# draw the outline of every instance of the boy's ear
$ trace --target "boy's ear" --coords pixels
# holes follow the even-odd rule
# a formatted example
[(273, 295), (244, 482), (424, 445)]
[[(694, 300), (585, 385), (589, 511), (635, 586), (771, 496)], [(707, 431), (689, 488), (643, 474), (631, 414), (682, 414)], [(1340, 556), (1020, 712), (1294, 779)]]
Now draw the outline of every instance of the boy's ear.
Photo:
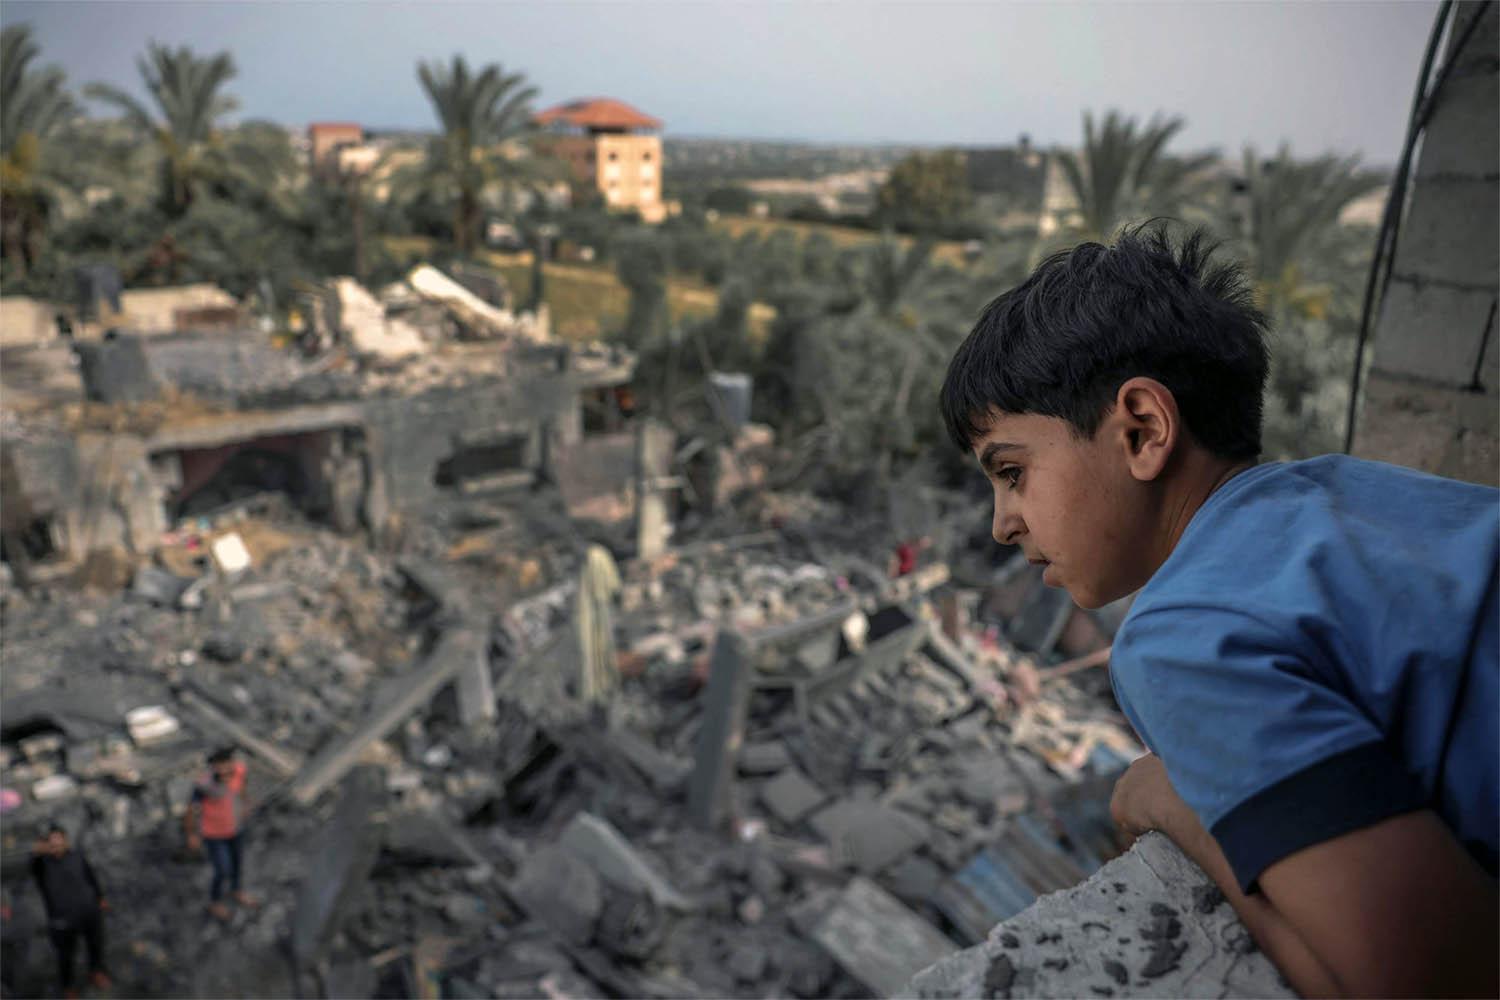
[(1142, 482), (1154, 481), (1161, 475), (1176, 447), (1181, 427), (1181, 418), (1174, 396), (1162, 383), (1148, 377), (1133, 377), (1119, 387), (1112, 416), (1117, 425), (1116, 434), (1126, 451), (1126, 462), (1133, 477)]

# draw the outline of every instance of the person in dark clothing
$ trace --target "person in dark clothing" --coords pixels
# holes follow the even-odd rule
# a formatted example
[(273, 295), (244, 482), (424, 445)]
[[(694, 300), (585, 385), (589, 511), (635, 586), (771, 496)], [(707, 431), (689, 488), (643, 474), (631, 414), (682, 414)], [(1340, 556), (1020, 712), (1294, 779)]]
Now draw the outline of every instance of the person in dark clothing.
[(34, 845), (31, 872), (45, 903), (50, 937), (57, 955), (59, 978), (65, 996), (78, 996), (74, 984), (74, 958), (79, 937), (83, 938), (87, 949), (91, 984), (102, 989), (110, 985), (104, 962), (102, 913), (108, 909), (108, 903), (94, 871), (82, 853), (71, 848), (66, 831), (53, 825)]

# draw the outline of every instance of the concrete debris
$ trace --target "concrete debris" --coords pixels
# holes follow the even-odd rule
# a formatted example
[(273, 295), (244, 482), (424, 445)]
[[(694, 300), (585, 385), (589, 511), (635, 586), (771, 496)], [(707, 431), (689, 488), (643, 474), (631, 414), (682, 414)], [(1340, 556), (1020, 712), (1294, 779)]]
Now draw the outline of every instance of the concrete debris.
[(132, 740), (137, 746), (146, 747), (172, 739), (177, 736), (181, 728), (180, 723), (162, 705), (137, 707), (126, 714), (125, 724)]
[[(512, 313), (483, 274), (420, 269), (376, 298), (346, 278), (310, 294), (310, 331), (285, 351), (253, 336), (162, 334), (134, 344), (145, 371), (91, 369), (92, 402), (62, 347), (37, 346), (5, 364), (0, 521), (0, 761), (7, 879), (40, 823), (65, 823), (110, 879), (120, 921), (116, 981), (129, 995), (798, 996), (897, 995), (916, 971), (1110, 860), (1109, 781), (1137, 750), (1091, 664), (1102, 661), (1114, 626), (1066, 627), (1054, 641), (1067, 673), (1006, 637), (1021, 633), (1046, 646), (1053, 624), (1022, 570), (997, 583), (990, 559), (942, 542), (913, 570), (893, 580), (875, 538), (901, 541), (881, 518), (808, 494), (767, 490), (785, 455), (766, 428), (725, 420), (674, 436), (632, 415), (630, 354), (550, 342), (543, 319)], [(230, 931), (200, 918), (206, 895), (204, 863), (173, 848), (208, 752), (234, 745), (248, 764), (253, 805), (244, 840), (247, 884), (264, 906), (237, 911)], [(1162, 922), (1153, 950), (1101, 957), (1099, 984), (1171, 982), (1194, 964), (1193, 914), (1229, 915), (1204, 893), (1173, 904), (1181, 927)], [(1021, 990), (1036, 963), (1012, 953), (979, 972), (974, 990)], [(24, 996), (47, 991), (48, 965), (36, 955), (17, 965)], [(1018, 624), (990, 610), (1006, 601), (1032, 617)]]
[[(1148, 832), (1131, 850), (1076, 886), (1044, 897), (1021, 913), (992, 928), (983, 944), (947, 957), (916, 975), (903, 994), (931, 998), (1000, 995), (1036, 997), (1072, 997), (1096, 995), (1105, 988), (1115, 997), (1204, 996), (1279, 997), (1295, 996), (1268, 959), (1257, 950), (1230, 907), (1201, 905), (1213, 883), (1164, 836)], [(993, 971), (1002, 959), (1009, 970), (1002, 988)]]
[(785, 824), (794, 825), (827, 800), (826, 794), (810, 781), (795, 767), (784, 770), (760, 788), (760, 795), (767, 808)]
[(530, 854), (509, 891), (527, 912), (556, 932), (565, 942), (584, 946), (592, 940), (595, 927), (604, 909), (604, 893), (602, 881), (597, 872), (579, 857), (556, 846), (548, 846)]
[(587, 813), (579, 813), (565, 828), (558, 842), (560, 846), (584, 860), (611, 886), (629, 892), (646, 895), (659, 905), (681, 911), (693, 909), (692, 904), (666, 882), (665, 878), (606, 821)]
[(329, 322), (347, 338), (355, 352), (387, 362), (402, 360), (425, 352), (427, 346), (420, 333), (413, 325), (397, 317), (388, 317), (384, 306), (352, 278), (340, 277), (331, 283), (328, 311)]
[(814, 938), (847, 970), (879, 997), (909, 996), (905, 989), (915, 971), (923, 969), (953, 949), (953, 944), (938, 931), (873, 882), (863, 877), (855, 877), (848, 885), (813, 933)]
[(449, 310), (460, 324), (466, 336), (477, 338), (513, 336), (540, 342), (548, 339), (548, 333), (531, 314), (517, 314), (491, 305), (436, 268), (425, 264), (419, 266), (407, 275), (407, 283), (423, 299), (440, 304)]
[(346, 780), (341, 799), (310, 856), (308, 870), (298, 894), (291, 930), (291, 950), (298, 963), (306, 966), (320, 956), (347, 913), (354, 905), (375, 862), (379, 846), (379, 828), (370, 821), (380, 802), (380, 776), (374, 768), (364, 767), (353, 772)]
[(215, 540), (210, 546), (216, 563), (222, 572), (229, 574), (238, 573), (248, 568), (252, 561), (250, 554), (239, 535), (231, 532)]
[(736, 759), (742, 742), (750, 687), (751, 651), (748, 641), (736, 632), (726, 631), (720, 634), (713, 651), (708, 680), (707, 703), (696, 752), (697, 766), (691, 780), (688, 803), (689, 814), (696, 823), (706, 828), (715, 827), (727, 815)]

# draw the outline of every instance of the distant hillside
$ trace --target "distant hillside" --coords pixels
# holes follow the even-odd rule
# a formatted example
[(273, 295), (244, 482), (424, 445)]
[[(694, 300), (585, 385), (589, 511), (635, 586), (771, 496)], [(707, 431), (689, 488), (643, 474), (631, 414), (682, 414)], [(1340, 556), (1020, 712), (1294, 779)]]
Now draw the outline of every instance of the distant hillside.
[(853, 146), (724, 139), (682, 138), (668, 136), (663, 139), (665, 159), (670, 176), (680, 184), (719, 183), (759, 178), (782, 178), (811, 179), (869, 169), (886, 170), (914, 148), (909, 146)]

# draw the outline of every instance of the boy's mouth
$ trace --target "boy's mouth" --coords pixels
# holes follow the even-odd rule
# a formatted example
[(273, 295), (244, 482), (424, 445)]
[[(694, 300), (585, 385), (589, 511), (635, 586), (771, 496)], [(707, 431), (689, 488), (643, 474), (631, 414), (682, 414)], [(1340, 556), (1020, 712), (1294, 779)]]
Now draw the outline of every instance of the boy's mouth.
[(1056, 580), (1054, 567), (1050, 560), (1038, 557), (1027, 557), (1030, 564), (1043, 567), (1042, 581), (1044, 585), (1055, 587), (1059, 585)]

